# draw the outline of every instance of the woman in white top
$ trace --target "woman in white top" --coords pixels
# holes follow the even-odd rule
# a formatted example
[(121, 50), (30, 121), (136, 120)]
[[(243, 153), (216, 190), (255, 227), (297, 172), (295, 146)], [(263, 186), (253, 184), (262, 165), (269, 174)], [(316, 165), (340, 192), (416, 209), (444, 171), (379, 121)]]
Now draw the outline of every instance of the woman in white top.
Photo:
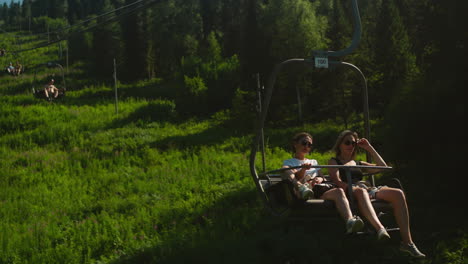
[(293, 153), (293, 158), (283, 161), (283, 168), (289, 168), (297, 166), (301, 166), (301, 169), (290, 169), (283, 172), (283, 178), (290, 180), (293, 184), (296, 194), (302, 199), (317, 198), (334, 201), (338, 211), (342, 217), (346, 222), (346, 227), (347, 233), (350, 233), (359, 231), (363, 228), (364, 224), (360, 218), (353, 216), (347, 198), (342, 188), (332, 188), (322, 193), (316, 192), (315, 194), (312, 190), (315, 185), (321, 185), (324, 179), (320, 169), (310, 167), (319, 164), (315, 159), (307, 159), (306, 155), (310, 153), (313, 141), (311, 134), (303, 132), (297, 134), (293, 137), (291, 142)]

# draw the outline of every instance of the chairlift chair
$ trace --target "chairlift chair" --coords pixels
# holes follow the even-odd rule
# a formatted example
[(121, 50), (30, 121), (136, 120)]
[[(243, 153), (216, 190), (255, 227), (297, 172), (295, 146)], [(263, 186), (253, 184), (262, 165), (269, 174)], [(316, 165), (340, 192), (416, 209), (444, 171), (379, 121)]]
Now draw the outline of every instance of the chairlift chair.
[[(35, 67), (34, 76), (32, 83), (32, 88), (33, 96), (40, 99), (47, 99), (44, 91), (44, 87), (50, 79), (54, 79), (55, 81), (59, 81), (59, 85), (56, 85), (58, 89), (58, 95), (57, 99), (64, 97), (67, 91), (66, 84), (65, 76), (63, 67), (59, 63), (53, 62), (48, 62), (46, 63), (40, 64)], [(48, 75), (46, 80), (38, 78), (38, 70), (44, 67), (46, 67), (50, 69), (59, 68), (61, 73), (57, 74), (53, 73)], [(57, 80), (57, 75), (59, 75), (60, 80)], [(53, 98), (49, 99), (53, 101)]]
[[(313, 59), (306, 59), (298, 58), (286, 60), (276, 65), (271, 74), (267, 83), (263, 97), (259, 97), (259, 115), (256, 130), (256, 135), (252, 147), (250, 158), (250, 171), (258, 192), (265, 207), (273, 216), (282, 217), (286, 217), (292, 219), (302, 219), (308, 221), (314, 220), (339, 219), (339, 215), (333, 202), (320, 199), (310, 199), (306, 201), (300, 200), (296, 198), (292, 191), (292, 183), (281, 178), (281, 172), (286, 169), (279, 169), (267, 171), (265, 167), (264, 126), (277, 75), (285, 65), (296, 64), (300, 64), (315, 68), (329, 68), (344, 67), (350, 69), (359, 75), (362, 81), (362, 92), (364, 119), (364, 136), (369, 139), (370, 137), (370, 129), (368, 99), (367, 82), (364, 75), (358, 67), (350, 63), (340, 61), (330, 60), (329, 57), (340, 57), (348, 54), (357, 47), (360, 38), (361, 26), (357, 3), (357, 0), (352, 0), (352, 4), (354, 19), (354, 31), (352, 43), (348, 48), (338, 51), (314, 51)], [(375, 168), (383, 170), (391, 170), (391, 167), (360, 166), (328, 165), (311, 166), (314, 168), (345, 168), (348, 182), (352, 182), (350, 168)], [(378, 214), (381, 215), (392, 212), (392, 208), (390, 204), (384, 201), (378, 200), (371, 200), (372, 204)], [(347, 192), (352, 210), (356, 212), (356, 206), (353, 199), (352, 190), (352, 185), (349, 183)], [(262, 154), (261, 159), (263, 164), (261, 173), (257, 171), (257, 155), (259, 151)], [(369, 173), (371, 186), (375, 186), (374, 175)], [(389, 186), (401, 188), (399, 181), (395, 179), (395, 184)], [(387, 228), (387, 231), (394, 231), (399, 230), (399, 228)], [(368, 155), (366, 160), (370, 161), (370, 156)]]

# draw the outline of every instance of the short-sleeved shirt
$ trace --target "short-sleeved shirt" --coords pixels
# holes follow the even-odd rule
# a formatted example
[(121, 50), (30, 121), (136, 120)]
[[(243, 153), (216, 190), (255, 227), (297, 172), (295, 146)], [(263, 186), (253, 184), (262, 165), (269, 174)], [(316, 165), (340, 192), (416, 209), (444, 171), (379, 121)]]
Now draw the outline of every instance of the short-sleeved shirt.
[[(287, 166), (291, 167), (300, 166), (304, 164), (305, 163), (309, 163), (312, 165), (318, 165), (318, 162), (314, 159), (307, 159), (301, 160), (294, 158), (286, 160), (283, 162), (283, 166)], [(318, 176), (318, 171), (321, 169), (319, 168), (312, 168), (308, 170), (307, 169), (305, 176), (301, 180), (302, 183), (306, 182), (306, 181), (315, 177)]]

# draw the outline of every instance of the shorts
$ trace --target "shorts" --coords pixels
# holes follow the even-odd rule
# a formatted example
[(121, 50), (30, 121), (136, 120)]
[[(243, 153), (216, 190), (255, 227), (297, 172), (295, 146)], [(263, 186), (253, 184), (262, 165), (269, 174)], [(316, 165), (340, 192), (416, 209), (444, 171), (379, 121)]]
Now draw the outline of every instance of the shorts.
[(335, 185), (331, 183), (322, 183), (318, 184), (315, 184), (312, 189), (314, 193), (315, 198), (319, 199), (320, 198), (321, 198), (324, 193), (332, 189), (336, 188), (336, 185)]
[(376, 196), (376, 194), (381, 188), (386, 187), (387, 187), (386, 185), (380, 186), (374, 187), (376, 186), (369, 186), (371, 185), (367, 182), (363, 181), (360, 181), (355, 183), (351, 186), (362, 188), (367, 190), (369, 195), (370, 199), (377, 199)]

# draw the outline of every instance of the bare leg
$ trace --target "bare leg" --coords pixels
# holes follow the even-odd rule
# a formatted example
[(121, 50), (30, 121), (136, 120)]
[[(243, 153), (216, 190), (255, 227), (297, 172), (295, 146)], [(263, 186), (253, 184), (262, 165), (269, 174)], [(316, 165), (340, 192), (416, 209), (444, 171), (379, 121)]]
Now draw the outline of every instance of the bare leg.
[(44, 90), (44, 91), (46, 98), (49, 98), (49, 95), (47, 89)]
[(363, 215), (377, 231), (383, 228), (384, 228), (377, 216), (373, 207), (370, 201), (369, 194), (368, 196), (367, 190), (366, 190), (362, 188), (354, 188), (353, 193), (357, 201), (358, 207), (360, 211)]
[(376, 198), (389, 202), (392, 205), (396, 221), (400, 229), (400, 233), (402, 238), (402, 241), (407, 244), (412, 243), (412, 239), (409, 224), (409, 215), (405, 196), (402, 190), (394, 188), (382, 187), (376, 194)]
[(350, 209), (349, 203), (345, 195), (343, 190), (340, 188), (334, 188), (336, 189), (329, 190), (324, 193), (321, 198), (326, 200), (330, 200), (334, 201), (338, 211), (344, 220), (346, 221), (352, 218), (352, 213)]

